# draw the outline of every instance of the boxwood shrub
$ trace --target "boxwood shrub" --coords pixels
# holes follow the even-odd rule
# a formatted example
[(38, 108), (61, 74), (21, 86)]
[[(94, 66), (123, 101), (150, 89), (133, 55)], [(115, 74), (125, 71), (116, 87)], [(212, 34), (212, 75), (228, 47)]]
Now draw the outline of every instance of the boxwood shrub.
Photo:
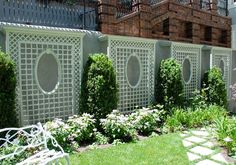
[(80, 101), (80, 113), (88, 113), (94, 115), (94, 117), (97, 121), (97, 125), (98, 123), (100, 118), (106, 118), (106, 114), (107, 115), (112, 112), (112, 110), (117, 108), (118, 100), (118, 86), (116, 82), (116, 76), (115, 71), (113, 67), (112, 62), (106, 55), (102, 54), (95, 54), (91, 56), (89, 56), (89, 57), (86, 65), (84, 70), (81, 90)]
[(204, 74), (203, 82), (203, 86), (206, 90), (205, 89), (207, 100), (207, 102), (211, 104), (215, 104), (226, 107), (227, 105), (227, 94), (225, 82), (224, 82), (221, 70), (218, 67), (214, 67), (212, 68)]
[(15, 107), (15, 99), (16, 95), (15, 91), (16, 85), (15, 64), (14, 63), (11, 59), (9, 55), (6, 54), (0, 50), (0, 128), (10, 127), (14, 127), (18, 126), (18, 122)]
[(171, 105), (182, 105), (183, 101), (183, 86), (181, 74), (181, 68), (180, 64), (177, 63), (177, 61), (171, 58), (164, 60), (161, 61), (161, 63), (157, 77), (156, 90), (155, 94), (156, 96), (157, 102), (165, 106), (165, 109), (169, 109), (168, 107)]

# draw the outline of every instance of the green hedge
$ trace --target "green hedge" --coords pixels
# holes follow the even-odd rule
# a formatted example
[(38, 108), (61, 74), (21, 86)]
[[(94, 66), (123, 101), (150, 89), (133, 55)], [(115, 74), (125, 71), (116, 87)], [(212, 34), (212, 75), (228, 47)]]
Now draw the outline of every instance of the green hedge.
[(18, 123), (15, 108), (15, 99), (16, 95), (15, 92), (16, 84), (15, 65), (13, 61), (11, 60), (9, 56), (4, 53), (0, 50), (0, 128), (11, 127), (18, 126)]
[(155, 93), (157, 102), (165, 106), (165, 108), (167, 108), (172, 105), (182, 105), (183, 103), (183, 86), (181, 72), (181, 66), (174, 59), (170, 58), (169, 59), (163, 60), (162, 59), (161, 63), (157, 77), (156, 86), (156, 91)]
[(118, 86), (116, 82), (116, 76), (115, 71), (113, 67), (112, 62), (106, 55), (102, 54), (95, 54), (91, 56), (89, 56), (89, 57), (86, 65), (84, 70), (81, 90), (80, 101), (80, 113), (88, 113), (94, 115), (95, 119), (98, 121), (102, 118), (106, 118), (106, 114), (107, 115), (112, 112), (112, 110), (117, 108), (118, 100)]
[(224, 82), (222, 74), (221, 69), (217, 67), (214, 67), (208, 71), (204, 74), (203, 83), (203, 88), (205, 88), (207, 100), (207, 102), (211, 104), (215, 104), (226, 107), (227, 105), (227, 94), (225, 82)]

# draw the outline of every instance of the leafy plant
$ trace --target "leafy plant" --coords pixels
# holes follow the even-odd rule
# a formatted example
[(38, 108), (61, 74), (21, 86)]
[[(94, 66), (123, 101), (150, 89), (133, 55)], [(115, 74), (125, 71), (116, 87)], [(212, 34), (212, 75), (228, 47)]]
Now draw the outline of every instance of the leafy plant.
[[(56, 119), (52, 121), (47, 122), (44, 126), (46, 130), (50, 131), (52, 135), (62, 147), (65, 151), (70, 152), (77, 148), (79, 145), (91, 143), (95, 141), (95, 135), (96, 131), (95, 126), (95, 119), (93, 119), (93, 116), (85, 113), (80, 116), (75, 115), (71, 117), (65, 122), (60, 119)], [(49, 147), (53, 147), (54, 146), (50, 146), (51, 144), (49, 143)]]
[(208, 89), (203, 88), (200, 90), (195, 90), (192, 95), (192, 97), (187, 101), (189, 101), (188, 106), (192, 108), (193, 109), (205, 108), (209, 105), (207, 103), (206, 90)]
[[(43, 149), (43, 144), (36, 146), (29, 145), (30, 142), (35, 140), (36, 139), (31, 137), (25, 136), (27, 135), (22, 132), (17, 132), (17, 134), (14, 130), (12, 133), (13, 135), (10, 137), (8, 136), (10, 132), (9, 131), (5, 131), (4, 134), (4, 138), (2, 139), (0, 139), (0, 145), (1, 143), (0, 152), (0, 156), (1, 158), (6, 155), (10, 156), (1, 160), (0, 159), (0, 164), (3, 165), (16, 164), (23, 161), (34, 154), (37, 153)], [(42, 135), (38, 135), (37, 138), (43, 138)], [(2, 140), (5, 139), (6, 139), (8, 137), (10, 141), (8, 141)], [(30, 133), (30, 130), (23, 130), (25, 131), (29, 133)], [(11, 156), (9, 155), (12, 154)]]
[(183, 97), (183, 85), (181, 75), (181, 67), (179, 63), (178, 65), (178, 62), (171, 58), (170, 59), (162, 60), (161, 63), (158, 74), (156, 84), (156, 96), (157, 102), (163, 105), (166, 110), (171, 110), (171, 107), (174, 105), (182, 105), (184, 100)]
[(128, 120), (128, 117), (124, 115), (119, 113), (117, 110), (112, 110), (114, 111), (110, 114), (106, 116), (108, 117), (105, 119), (101, 119), (101, 123), (102, 127), (104, 130), (107, 137), (109, 137), (110, 142), (112, 142), (116, 139), (120, 139), (122, 142), (126, 142), (134, 140), (136, 137), (136, 132), (132, 125)]
[[(6, 158), (2, 160), (0, 160), (0, 164), (3, 165), (17, 164), (18, 163), (26, 159), (31, 156), (36, 152), (37, 152), (37, 149), (35, 148), (29, 148), (15, 155), (8, 158)], [(15, 145), (9, 145), (6, 147), (1, 147), (0, 150), (0, 157), (3, 156), (13, 153), (17, 148), (17, 146)]]
[(100, 118), (104, 118), (110, 113), (111, 113), (113, 109), (117, 108), (118, 100), (118, 86), (116, 82), (116, 78), (115, 71), (112, 65), (112, 62), (106, 55), (102, 54), (95, 54), (91, 56), (90, 56), (85, 67), (83, 77), (81, 90), (80, 101), (80, 113), (88, 113), (94, 115), (94, 116), (98, 123)]
[(144, 108), (142, 109), (141, 109), (136, 112), (131, 114), (128, 119), (136, 130), (137, 130), (139, 134), (144, 135), (149, 135), (153, 132), (160, 126), (159, 124), (161, 120), (160, 117), (160, 113), (161, 115), (162, 111), (156, 109), (152, 110), (148, 108)]
[(76, 142), (77, 142), (80, 144), (84, 143), (88, 143), (94, 141), (95, 137), (95, 133), (94, 132), (96, 131), (95, 126), (95, 120), (92, 115), (84, 113), (84, 114), (81, 115), (83, 116), (79, 116), (75, 115), (69, 118), (66, 123), (68, 124), (70, 128), (70, 132), (72, 132), (72, 134), (75, 138)]
[(224, 116), (217, 119), (216, 118), (214, 123), (215, 127), (215, 134), (220, 143), (226, 147), (231, 155), (235, 155), (236, 153), (236, 118), (231, 118)]
[(227, 105), (227, 94), (225, 82), (224, 82), (222, 74), (221, 69), (217, 67), (214, 67), (208, 71), (204, 74), (203, 82), (203, 86), (206, 90), (206, 92), (207, 102), (211, 104), (215, 104), (226, 107)]
[(109, 139), (101, 133), (99, 132), (98, 131), (95, 135), (96, 142), (94, 143), (99, 145), (102, 144), (108, 144)]
[(201, 127), (202, 126), (211, 124), (216, 119), (223, 116), (226, 116), (226, 110), (223, 108), (219, 106), (214, 105), (210, 105), (204, 108), (191, 109), (191, 108), (184, 109), (180, 108), (175, 108), (173, 114), (167, 117), (167, 119), (165, 123), (164, 130), (167, 132), (173, 132), (191, 128)]
[(164, 125), (164, 132), (174, 132), (184, 129), (184, 125), (187, 125), (189, 122), (188, 114), (184, 109), (178, 108), (174, 108), (173, 110), (173, 114), (167, 117), (166, 121)]
[(10, 127), (14, 127), (18, 126), (18, 121), (16, 113), (15, 104), (15, 99), (16, 95), (15, 91), (16, 85), (15, 64), (8, 54), (6, 54), (0, 50), (0, 97), (0, 130), (1, 128)]
[[(75, 140), (76, 136), (73, 136), (71, 129), (68, 124), (67, 124), (60, 119), (55, 119), (52, 121), (50, 121), (45, 124), (44, 127), (47, 131), (50, 131), (51, 135), (55, 138), (58, 143), (64, 150), (64, 151), (68, 152), (72, 152), (74, 148), (72, 147), (74, 146), (78, 146), (78, 144)], [(50, 148), (54, 148), (50, 140), (48, 143), (48, 147)]]
[(232, 96), (231, 99), (235, 101), (236, 101), (236, 83), (234, 83), (234, 84), (230, 86), (231, 92), (232, 92)]

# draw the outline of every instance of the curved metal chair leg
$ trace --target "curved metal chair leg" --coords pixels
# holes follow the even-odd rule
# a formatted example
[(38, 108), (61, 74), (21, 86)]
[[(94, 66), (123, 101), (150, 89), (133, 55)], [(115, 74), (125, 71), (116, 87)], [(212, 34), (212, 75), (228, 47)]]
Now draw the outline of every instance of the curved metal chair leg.
[(70, 161), (69, 156), (70, 155), (65, 156), (66, 162), (67, 160), (67, 165), (70, 165)]

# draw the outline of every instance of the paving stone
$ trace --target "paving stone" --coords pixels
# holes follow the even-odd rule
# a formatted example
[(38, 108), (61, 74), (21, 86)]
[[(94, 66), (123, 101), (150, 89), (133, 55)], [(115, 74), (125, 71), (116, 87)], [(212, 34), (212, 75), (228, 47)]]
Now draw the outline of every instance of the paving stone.
[(202, 158), (200, 156), (193, 154), (189, 152), (187, 152), (188, 159), (191, 161), (198, 160), (196, 159)]
[(206, 159), (206, 160), (201, 161), (196, 164), (197, 165), (220, 165), (220, 164), (210, 160)]
[(206, 156), (207, 155), (209, 155), (213, 153), (214, 151), (210, 149), (200, 146), (197, 146), (189, 150), (191, 151), (191, 152)]
[(189, 134), (191, 132), (187, 131), (183, 131), (184, 134)]
[(207, 142), (201, 145), (207, 147), (211, 148), (215, 146), (215, 144), (211, 142)]
[(192, 136), (187, 138), (184, 140), (190, 141), (196, 143), (200, 143), (205, 141), (205, 139), (194, 136)]
[(185, 137), (189, 135), (187, 134), (185, 134), (181, 133), (180, 135), (181, 137)]
[(209, 133), (206, 131), (192, 131), (193, 134), (199, 136), (209, 136)]
[(187, 147), (192, 146), (194, 144), (188, 141), (184, 140), (182, 141), (184, 146)]
[(224, 163), (228, 163), (228, 162), (221, 153), (219, 153), (211, 157), (213, 159)]

